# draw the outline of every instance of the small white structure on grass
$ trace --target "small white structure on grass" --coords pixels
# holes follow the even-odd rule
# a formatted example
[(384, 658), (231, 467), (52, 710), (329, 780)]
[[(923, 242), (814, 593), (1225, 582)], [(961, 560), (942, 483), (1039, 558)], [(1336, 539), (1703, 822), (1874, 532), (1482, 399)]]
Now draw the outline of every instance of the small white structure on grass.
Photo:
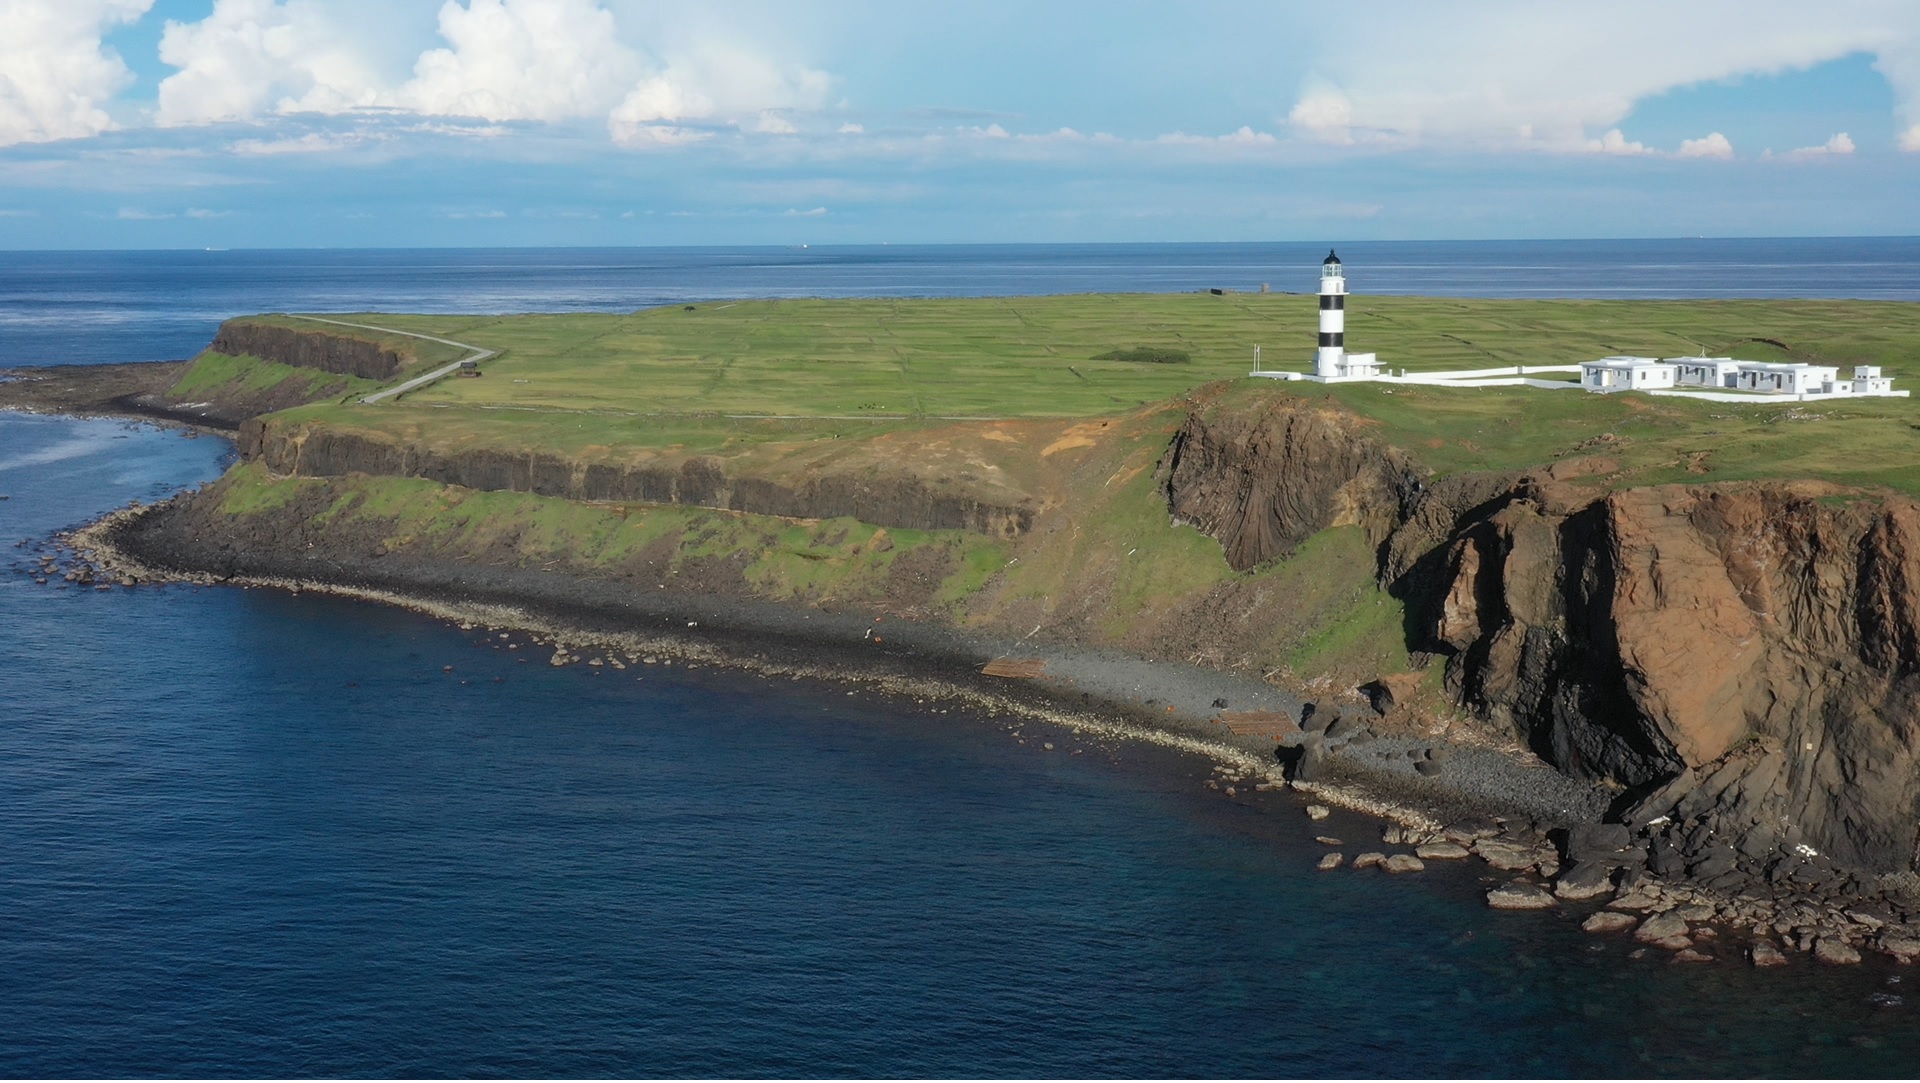
[(1672, 388), (1676, 382), (1676, 365), (1654, 358), (1616, 355), (1580, 364), (1581, 386), (1592, 391), (1650, 390)]

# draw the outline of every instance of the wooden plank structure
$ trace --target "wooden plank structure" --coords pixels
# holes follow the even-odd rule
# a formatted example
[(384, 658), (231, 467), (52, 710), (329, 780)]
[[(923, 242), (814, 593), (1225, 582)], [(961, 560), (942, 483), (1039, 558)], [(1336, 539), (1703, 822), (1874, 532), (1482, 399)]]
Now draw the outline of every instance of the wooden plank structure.
[(1235, 735), (1268, 737), (1276, 739), (1297, 731), (1298, 727), (1291, 715), (1285, 711), (1223, 711), (1213, 720), (1223, 725)]
[(982, 667), (980, 672), (985, 675), (998, 677), (1020, 679), (1039, 679), (1044, 673), (1045, 659), (1019, 659), (1006, 657), (992, 659)]

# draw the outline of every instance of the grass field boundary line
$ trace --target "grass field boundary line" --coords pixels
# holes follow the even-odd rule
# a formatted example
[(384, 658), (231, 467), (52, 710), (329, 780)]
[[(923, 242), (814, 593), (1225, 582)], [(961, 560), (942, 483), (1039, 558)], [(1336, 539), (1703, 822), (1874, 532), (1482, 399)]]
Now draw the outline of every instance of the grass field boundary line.
[(404, 336), (438, 343), (470, 351), (469, 355), (394, 387), (362, 397), (359, 401), (363, 404), (371, 404), (425, 386), (459, 370), (468, 363), (477, 364), (495, 355), (499, 352), (444, 338), (396, 329), (313, 316), (295, 314), (290, 318)]

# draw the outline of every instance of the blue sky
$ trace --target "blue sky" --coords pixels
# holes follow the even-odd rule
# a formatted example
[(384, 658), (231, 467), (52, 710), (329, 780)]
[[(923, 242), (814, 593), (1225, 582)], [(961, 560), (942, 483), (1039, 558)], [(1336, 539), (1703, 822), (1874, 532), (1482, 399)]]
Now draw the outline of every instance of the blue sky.
[(667, 4), (598, 0), (10, 0), (0, 13), (0, 248), (231, 247), (1358, 239), (1913, 234), (1920, 205), (1920, 4), (1912, 0), (1542, 3), (974, 3), (956, 8), (864, 2)]

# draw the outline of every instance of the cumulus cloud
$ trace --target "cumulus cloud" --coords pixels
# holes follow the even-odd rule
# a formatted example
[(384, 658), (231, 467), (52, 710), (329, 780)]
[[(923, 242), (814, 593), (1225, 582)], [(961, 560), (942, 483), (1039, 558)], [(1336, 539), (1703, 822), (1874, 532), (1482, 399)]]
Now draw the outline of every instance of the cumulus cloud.
[(619, 41), (614, 16), (593, 0), (471, 0), (469, 7), (447, 0), (439, 12), (439, 29), (448, 46), (427, 51), (415, 62), (414, 77), (394, 94), (391, 103), (423, 113), (482, 117), (489, 120), (556, 120), (601, 113), (613, 106), (642, 72), (640, 56)]
[(1899, 135), (1898, 144), (1901, 150), (1907, 152), (1920, 152), (1920, 124), (1916, 124)]
[[(710, 135), (712, 126), (741, 126), (742, 118), (778, 116), (785, 111), (821, 109), (832, 86), (832, 77), (824, 72), (797, 65), (784, 65), (747, 48), (710, 38), (669, 59), (663, 69), (640, 80), (608, 115), (608, 129), (616, 142), (629, 146), (682, 142)], [(704, 122), (710, 130), (688, 127), (687, 122)]]
[(842, 124), (837, 130), (839, 134), (864, 134), (865, 129), (862, 124), (851, 122), (847, 122)]
[(1783, 157), (1790, 159), (1802, 159), (1850, 155), (1855, 153), (1856, 147), (1848, 133), (1842, 132), (1834, 135), (1824, 144), (1800, 148), (1787, 152)]
[(1292, 134), (1301, 139), (1341, 144), (1354, 142), (1582, 152), (1599, 151), (1594, 134), (1618, 128), (1639, 101), (1695, 83), (1798, 69), (1857, 53), (1870, 53), (1893, 86), (1908, 123), (1920, 122), (1920, 25), (1909, 0), (1836, 0), (1814, 7), (1795, 0), (1704, 0), (1678, 5), (1662, 0), (1619, 0), (1605, 4), (1434, 4), (1416, 0), (1384, 0), (1370, 7), (1364, 34), (1343, 22), (1324, 30), (1316, 52), (1317, 73), (1308, 78), (1285, 118)]
[(152, 0), (5, 0), (0, 3), (0, 145), (93, 136), (114, 126), (104, 106), (133, 79), (118, 55), (102, 46), (102, 35), (111, 27), (138, 19), (151, 6)]
[(1730, 141), (1721, 133), (1716, 131), (1702, 138), (1683, 140), (1676, 153), (1681, 158), (1700, 158), (1729, 159), (1733, 157), (1734, 151)]
[(160, 83), (156, 121), (163, 126), (252, 119), (266, 113), (312, 112), (335, 113), (381, 102), (378, 75), (359, 47), (359, 36), (338, 21), (336, 10), (310, 0), (218, 0), (209, 16), (195, 23), (167, 20), (158, 51), (162, 61), (179, 70)]
[[(1600, 138), (1587, 141), (1586, 148), (1596, 153), (1615, 155), (1644, 155), (1653, 153), (1651, 149), (1640, 142), (1627, 140), (1619, 128), (1613, 128), (1604, 133)], [(1523, 136), (1530, 134), (1523, 131)]]

